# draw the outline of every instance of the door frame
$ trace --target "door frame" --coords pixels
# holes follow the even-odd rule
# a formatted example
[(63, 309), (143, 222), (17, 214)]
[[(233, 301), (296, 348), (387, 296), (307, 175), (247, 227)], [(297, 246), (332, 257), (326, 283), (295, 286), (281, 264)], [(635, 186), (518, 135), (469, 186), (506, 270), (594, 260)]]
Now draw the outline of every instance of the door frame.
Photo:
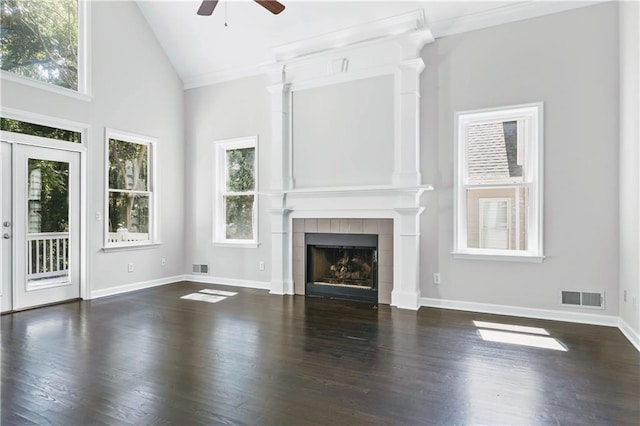
[[(87, 124), (38, 114), (15, 109), (2, 107), (0, 115), (4, 118), (13, 119), (81, 133), (81, 143), (76, 143), (56, 140), (35, 136), (4, 131), (0, 131), (0, 139), (13, 145), (27, 145), (74, 152), (79, 153), (80, 159), (79, 183), (80, 201), (79, 205), (80, 249), (79, 276), (80, 298), (86, 300), (90, 299), (89, 276), (89, 262), (88, 251), (90, 234), (88, 230), (88, 208), (89, 204), (88, 191), (92, 182), (91, 176), (88, 172), (87, 162), (90, 157), (91, 151), (89, 142), (92, 135), (91, 126)], [(15, 220), (15, 202), (12, 207), (12, 224)], [(11, 295), (11, 308), (13, 311), (13, 295)], [(15, 252), (15, 242), (12, 242), (14, 254)], [(12, 276), (15, 277), (15, 271), (12, 271)]]

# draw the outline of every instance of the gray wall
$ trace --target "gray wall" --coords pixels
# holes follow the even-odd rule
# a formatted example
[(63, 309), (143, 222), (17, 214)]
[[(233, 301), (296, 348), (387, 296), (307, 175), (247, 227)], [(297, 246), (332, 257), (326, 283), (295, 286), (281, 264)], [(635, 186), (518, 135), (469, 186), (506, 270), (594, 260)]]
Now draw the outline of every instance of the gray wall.
[[(49, 116), (77, 121), (90, 124), (92, 131), (88, 159), (89, 187), (88, 206), (89, 288), (94, 291), (182, 274), (184, 269), (183, 242), (184, 156), (183, 95), (182, 84), (135, 3), (91, 1), (92, 100), (87, 102), (6, 81), (2, 82), (2, 105)], [(103, 222), (95, 219), (96, 212), (104, 213), (104, 127), (158, 137), (158, 183), (160, 235), (164, 244), (159, 248), (112, 253), (102, 253), (103, 235)], [(127, 262), (135, 262), (135, 272), (127, 273)], [(160, 266), (161, 257), (168, 259), (165, 267)]]
[[(564, 310), (618, 316), (619, 309), (618, 84), (618, 19), (616, 3), (607, 3), (571, 11), (443, 38), (425, 47), (422, 54), (427, 67), (421, 76), (422, 108), (422, 169), (424, 183), (431, 183), (437, 189), (425, 196), (426, 210), (422, 218), (421, 291), (423, 297), (543, 309)], [(453, 118), (456, 111), (538, 102), (545, 103), (544, 201), (545, 261), (541, 264), (498, 261), (453, 260)], [(213, 268), (211, 275), (246, 280), (269, 281), (270, 242), (267, 227), (268, 215), (261, 203), (260, 249), (232, 249), (211, 247), (212, 141), (219, 139), (255, 134), (259, 136), (261, 189), (268, 185), (270, 106), (266, 79), (252, 78), (186, 91), (187, 173), (186, 263), (209, 262)], [(606, 310), (582, 310), (560, 307), (559, 298), (562, 289), (606, 292)], [(441, 272), (441, 285), (433, 285), (431, 276), (435, 272)], [(257, 271), (258, 260), (267, 261), (267, 273)], [(346, 182), (326, 182), (318, 178), (318, 184), (350, 184)]]
[[(253, 77), (222, 84), (185, 91), (186, 161), (189, 166), (186, 170), (186, 188), (185, 247), (186, 272), (190, 272), (192, 263), (210, 264), (209, 276), (268, 283), (270, 279), (271, 240), (267, 197), (259, 196), (258, 248), (229, 248), (212, 246), (213, 234), (213, 197), (215, 189), (214, 156), (214, 142), (217, 140), (258, 135), (258, 192), (268, 190), (270, 182), (270, 134), (271, 130), (270, 95), (266, 88), (269, 80), (265, 77)], [(258, 268), (259, 261), (265, 261), (266, 270), (261, 272)]]
[[(620, 317), (640, 335), (640, 227), (640, 132), (639, 128), (640, 112), (639, 102), (640, 92), (640, 68), (639, 64), (640, 44), (640, 4), (636, 2), (622, 2), (620, 6), (620, 129), (620, 294)], [(623, 299), (625, 290), (628, 298)]]
[(293, 92), (293, 176), (297, 187), (331, 187), (380, 184), (390, 184), (393, 170), (393, 160), (394, 116), (393, 75), (388, 75), (309, 89)]
[[(422, 158), (424, 182), (434, 184), (436, 191), (427, 196), (427, 209), (422, 219), (422, 246), (421, 293), (425, 297), (545, 309), (561, 309), (559, 298), (561, 289), (606, 291), (606, 311), (580, 310), (587, 313), (617, 315), (619, 310), (618, 223), (618, 84), (617, 7), (614, 2), (439, 39), (422, 50), (426, 68), (422, 76), (423, 112)], [(545, 260), (542, 264), (454, 259), (450, 254), (453, 248), (453, 186), (454, 111), (513, 105), (544, 101), (544, 222)], [(432, 272), (440, 272), (442, 283), (436, 286), (431, 280)]]

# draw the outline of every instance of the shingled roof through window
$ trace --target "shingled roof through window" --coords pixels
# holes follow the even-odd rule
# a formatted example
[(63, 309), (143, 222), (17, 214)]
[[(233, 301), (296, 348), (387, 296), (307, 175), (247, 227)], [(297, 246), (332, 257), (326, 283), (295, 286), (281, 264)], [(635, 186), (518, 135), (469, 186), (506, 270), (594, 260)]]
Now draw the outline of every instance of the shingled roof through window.
[(522, 166), (517, 164), (517, 148), (516, 121), (510, 122), (499, 122), (476, 124), (469, 125), (467, 133), (467, 164), (469, 183), (473, 184), (484, 183), (496, 183), (520, 181), (522, 174)]

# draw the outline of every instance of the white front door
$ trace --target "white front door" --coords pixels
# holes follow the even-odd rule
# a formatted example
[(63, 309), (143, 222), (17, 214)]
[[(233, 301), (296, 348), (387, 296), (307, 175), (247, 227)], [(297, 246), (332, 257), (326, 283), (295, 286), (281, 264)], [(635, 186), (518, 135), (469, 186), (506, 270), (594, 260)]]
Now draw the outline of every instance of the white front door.
[[(73, 299), (80, 297), (80, 239), (79, 220), (80, 206), (79, 153), (40, 147), (15, 144), (13, 148), (12, 192), (13, 220), (10, 236), (12, 240), (12, 305), (9, 309), (18, 310)], [(3, 267), (3, 288), (6, 288), (5, 275)], [(3, 209), (6, 202), (3, 197)]]

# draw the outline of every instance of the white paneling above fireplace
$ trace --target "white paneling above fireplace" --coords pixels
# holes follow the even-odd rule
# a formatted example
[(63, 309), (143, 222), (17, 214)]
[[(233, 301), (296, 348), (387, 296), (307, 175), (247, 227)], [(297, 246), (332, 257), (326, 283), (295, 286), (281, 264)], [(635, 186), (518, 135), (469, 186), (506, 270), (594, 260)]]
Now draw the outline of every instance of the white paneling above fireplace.
[(375, 77), (292, 92), (293, 117), (292, 124), (293, 166), (293, 178), (296, 188), (327, 187), (381, 184), (391, 184), (393, 165), (393, 147), (394, 125), (393, 89), (394, 83), (392, 75)]

